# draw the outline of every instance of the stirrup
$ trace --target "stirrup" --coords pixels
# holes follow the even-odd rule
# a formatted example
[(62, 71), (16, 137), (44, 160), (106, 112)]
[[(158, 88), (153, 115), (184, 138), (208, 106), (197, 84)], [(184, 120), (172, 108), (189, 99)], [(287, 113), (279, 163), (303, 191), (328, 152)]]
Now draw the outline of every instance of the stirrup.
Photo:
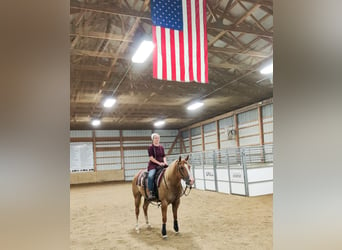
[(150, 194), (147, 198), (147, 200), (152, 200), (157, 199), (155, 198), (157, 197), (152, 194)]

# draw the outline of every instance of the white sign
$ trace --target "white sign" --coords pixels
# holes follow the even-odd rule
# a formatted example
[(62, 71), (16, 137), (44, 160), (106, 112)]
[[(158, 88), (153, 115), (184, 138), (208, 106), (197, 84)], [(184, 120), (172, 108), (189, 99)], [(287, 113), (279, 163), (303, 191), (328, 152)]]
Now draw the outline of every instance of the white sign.
[(243, 171), (242, 169), (231, 169), (230, 171), (230, 175), (231, 181), (240, 182), (244, 182), (244, 178)]
[(212, 169), (205, 169), (205, 179), (208, 180), (214, 180), (214, 170)]
[(83, 142), (81, 143), (77, 142), (75, 143), (70, 143), (70, 171), (72, 172), (85, 171), (93, 170), (94, 169), (93, 150), (93, 146), (91, 142), (89, 143)]

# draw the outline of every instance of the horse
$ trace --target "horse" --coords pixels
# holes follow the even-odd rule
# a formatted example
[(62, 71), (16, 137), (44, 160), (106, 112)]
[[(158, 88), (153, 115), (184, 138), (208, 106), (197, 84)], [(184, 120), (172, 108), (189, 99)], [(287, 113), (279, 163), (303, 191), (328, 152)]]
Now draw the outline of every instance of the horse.
[[(160, 183), (159, 187), (157, 187), (158, 193), (157, 201), (160, 202), (162, 215), (162, 228), (161, 232), (163, 238), (167, 238), (166, 226), (167, 218), (167, 208), (169, 204), (172, 204), (173, 217), (174, 221), (174, 230), (177, 235), (179, 231), (179, 228), (177, 218), (177, 211), (180, 204), (180, 198), (185, 192), (182, 187), (181, 180), (184, 180), (187, 186), (185, 187), (190, 187), (190, 191), (194, 181), (191, 171), (191, 167), (188, 162), (189, 156), (182, 160), (180, 155), (178, 159), (173, 161), (165, 170), (164, 174)], [(139, 183), (139, 176), (144, 172), (148, 172), (145, 170), (140, 170), (134, 177), (132, 181), (132, 190), (134, 198), (136, 219), (136, 232), (139, 233), (139, 227), (138, 222), (140, 202), (141, 202), (141, 197), (145, 197), (144, 201), (143, 208), (147, 227), (150, 228), (151, 226), (148, 219), (148, 212), (147, 214), (148, 207), (151, 201), (147, 199), (146, 190), (144, 186), (147, 182)]]

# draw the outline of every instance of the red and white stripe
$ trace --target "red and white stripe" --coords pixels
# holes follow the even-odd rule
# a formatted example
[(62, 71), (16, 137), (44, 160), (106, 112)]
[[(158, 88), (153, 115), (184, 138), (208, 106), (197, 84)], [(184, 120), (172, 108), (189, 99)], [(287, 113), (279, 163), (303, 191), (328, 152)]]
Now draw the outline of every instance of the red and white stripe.
[(206, 17), (206, 0), (187, 0), (182, 2), (183, 6), (183, 31), (175, 30), (158, 26), (152, 26), (153, 41), (156, 46), (153, 53), (153, 77), (158, 79), (167, 80), (188, 82), (193, 81), (204, 83), (208, 83), (208, 71), (207, 48)]

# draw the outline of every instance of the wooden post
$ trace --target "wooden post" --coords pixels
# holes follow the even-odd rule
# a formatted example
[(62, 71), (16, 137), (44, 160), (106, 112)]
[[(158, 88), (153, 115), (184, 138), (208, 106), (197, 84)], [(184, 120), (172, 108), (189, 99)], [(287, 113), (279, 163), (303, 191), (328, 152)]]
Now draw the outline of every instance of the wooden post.
[(191, 154), (192, 152), (192, 141), (191, 130), (189, 127), (189, 150)]
[(219, 151), (220, 149), (220, 133), (219, 126), (219, 122), (220, 121), (216, 120), (216, 136), (217, 134), (216, 138), (217, 142), (217, 147)]
[(93, 130), (92, 133), (93, 150), (94, 166), (94, 172), (98, 171), (97, 170), (96, 155), (96, 139), (95, 130)]
[(258, 115), (259, 127), (260, 141), (260, 145), (264, 145), (264, 135), (263, 126), (262, 111), (261, 106), (259, 106), (258, 109)]
[(204, 128), (202, 124), (201, 126), (201, 130), (202, 144), (202, 151), (205, 151), (205, 147), (204, 132)]
[(238, 122), (237, 114), (234, 114), (234, 122), (236, 141), (237, 147), (240, 147), (239, 139), (239, 135)]
[(123, 141), (123, 137), (122, 130), (120, 130), (120, 151), (121, 165), (121, 169), (124, 169), (124, 154)]

